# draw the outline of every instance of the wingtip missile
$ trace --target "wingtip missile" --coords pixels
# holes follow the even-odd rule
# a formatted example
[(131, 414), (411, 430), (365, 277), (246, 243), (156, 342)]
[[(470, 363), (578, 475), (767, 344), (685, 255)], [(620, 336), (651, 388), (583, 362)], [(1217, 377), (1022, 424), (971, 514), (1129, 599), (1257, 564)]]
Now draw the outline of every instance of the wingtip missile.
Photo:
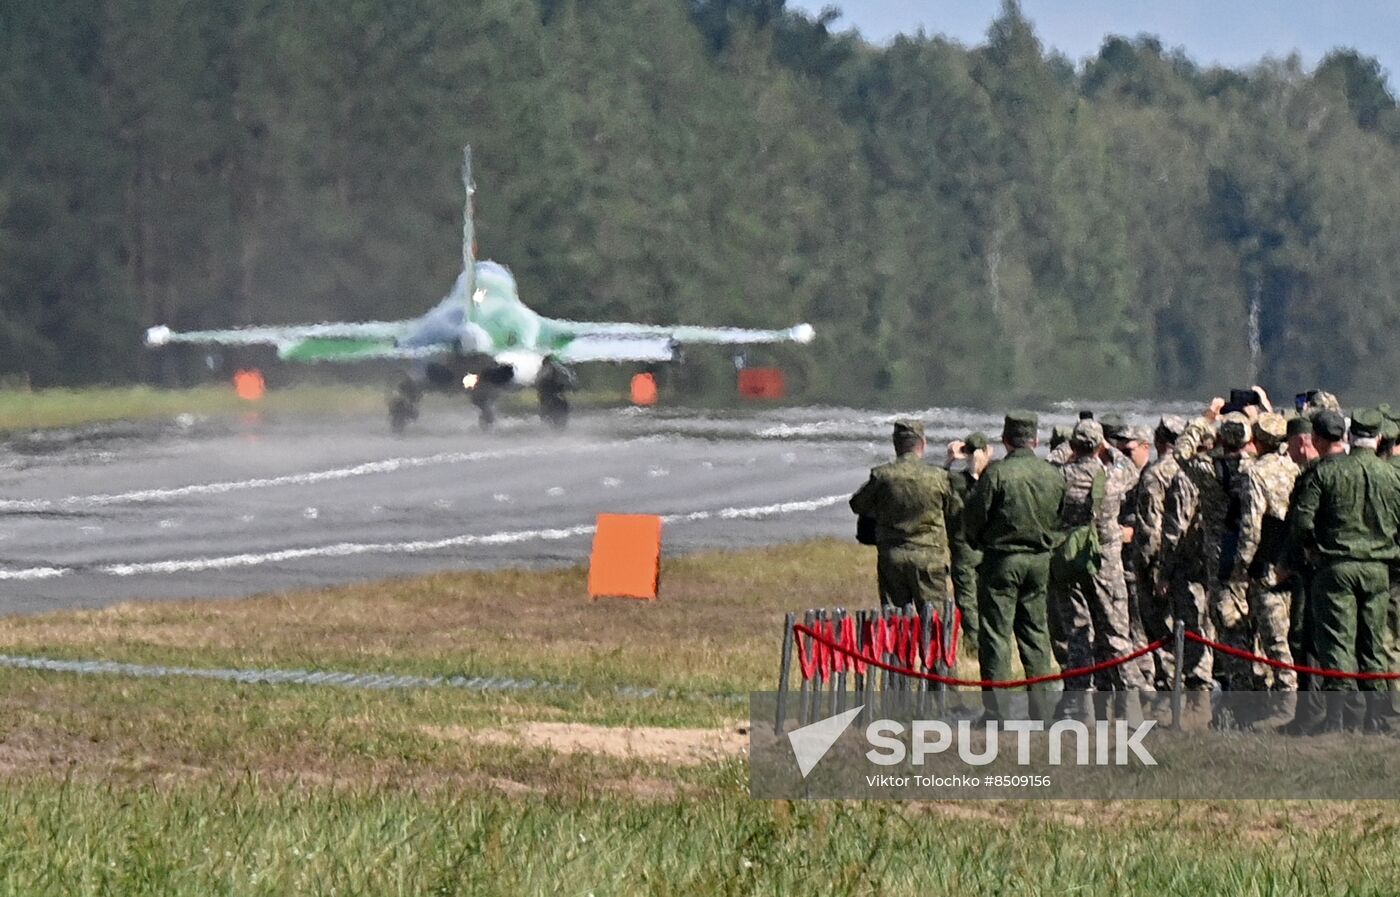
[(150, 328), (146, 331), (145, 338), (146, 347), (157, 348), (170, 343), (172, 332), (169, 326), (159, 325)]

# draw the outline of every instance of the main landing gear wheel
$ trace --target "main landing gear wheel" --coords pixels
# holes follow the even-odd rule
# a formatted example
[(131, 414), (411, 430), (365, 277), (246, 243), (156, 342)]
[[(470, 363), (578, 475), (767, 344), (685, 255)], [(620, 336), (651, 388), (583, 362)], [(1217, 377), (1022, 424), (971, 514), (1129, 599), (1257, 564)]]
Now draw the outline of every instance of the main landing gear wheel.
[(536, 385), (540, 416), (543, 421), (558, 431), (566, 428), (570, 413), (570, 404), (566, 394), (576, 386), (576, 377), (570, 369), (551, 355), (544, 359)]
[(405, 379), (389, 396), (388, 407), (391, 430), (396, 435), (402, 434), (409, 423), (417, 420), (419, 411), (419, 403), (423, 391), (412, 379)]
[(479, 414), (478, 420), (480, 428), (484, 431), (489, 431), (494, 425), (496, 421), (495, 406), (497, 396), (495, 390), (490, 389), (484, 384), (478, 384), (471, 392), (471, 401), (477, 407)]

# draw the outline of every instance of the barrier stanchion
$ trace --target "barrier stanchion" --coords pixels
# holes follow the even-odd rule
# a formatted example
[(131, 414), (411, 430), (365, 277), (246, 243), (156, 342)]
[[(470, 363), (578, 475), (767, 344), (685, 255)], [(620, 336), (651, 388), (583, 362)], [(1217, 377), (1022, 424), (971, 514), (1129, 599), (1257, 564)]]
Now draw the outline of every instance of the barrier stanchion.
[(785, 721), (787, 692), (789, 687), (790, 671), (794, 638), (793, 630), (796, 623), (796, 613), (790, 612), (785, 615), (778, 687), (776, 717), (774, 730), (775, 734), (781, 734)]
[[(933, 637), (934, 615), (930, 608), (926, 607), (923, 616), (920, 621), (920, 656), (922, 665), (927, 666), (930, 655), (930, 648), (933, 643)], [(921, 715), (926, 711), (929, 688), (930, 683), (926, 680), (919, 680), (917, 687), (920, 693), (919, 705)]]
[[(864, 641), (862, 654), (867, 657), (875, 656), (878, 650), (875, 643), (874, 630), (880, 616), (878, 611), (871, 610), (864, 613), (864, 624), (861, 631), (861, 637)], [(880, 671), (875, 667), (867, 666), (863, 684), (864, 688), (862, 704), (869, 709), (874, 699), (876, 680)], [(863, 712), (862, 717), (869, 718), (869, 713)]]
[[(848, 658), (842, 657), (839, 661), (832, 679), (832, 713), (839, 713), (845, 710), (846, 696), (846, 667)], [(847, 616), (845, 608), (837, 608), (834, 615), (838, 642), (846, 649), (855, 647), (846, 643), (846, 636), (844, 626)]]
[[(952, 676), (955, 670), (956, 656), (950, 651), (956, 640), (956, 627), (958, 623), (956, 616), (956, 607), (953, 596), (948, 596), (944, 602), (942, 625), (942, 643), (943, 649), (940, 653), (940, 665), (945, 676)], [(939, 707), (941, 716), (947, 714), (947, 684), (941, 682), (936, 684), (939, 692)]]
[(1185, 625), (1183, 620), (1177, 619), (1175, 623), (1173, 652), (1174, 656), (1174, 665), (1172, 691), (1172, 728), (1177, 731), (1182, 731), (1182, 707), (1184, 687), (1184, 663)]
[[(809, 721), (809, 691), (817, 686), (814, 678), (807, 675), (804, 662), (804, 668), (802, 681), (799, 691), (798, 720), (799, 726), (805, 726)], [(806, 648), (799, 643), (797, 647), (800, 660), (806, 656), (806, 651), (811, 650), (814, 656), (816, 652), (816, 643), (809, 639)], [(806, 629), (812, 629), (815, 617), (814, 611), (808, 609), (803, 616), (803, 624)]]

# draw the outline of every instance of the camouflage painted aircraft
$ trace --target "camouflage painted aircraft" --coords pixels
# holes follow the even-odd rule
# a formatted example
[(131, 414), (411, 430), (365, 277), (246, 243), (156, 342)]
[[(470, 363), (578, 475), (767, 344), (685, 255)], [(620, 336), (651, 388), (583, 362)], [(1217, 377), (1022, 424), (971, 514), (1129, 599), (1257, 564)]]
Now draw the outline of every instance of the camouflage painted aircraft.
[(463, 173), (466, 201), (462, 244), (463, 268), (450, 291), (434, 308), (416, 319), (393, 321), (252, 327), (224, 330), (176, 332), (165, 326), (150, 327), (144, 340), (150, 348), (176, 343), (231, 346), (272, 345), (282, 359), (304, 362), (346, 362), (372, 360), (400, 360), (409, 363), (405, 378), (390, 396), (390, 423), (397, 432), (417, 417), (419, 402), (426, 388), (466, 391), (479, 410), (483, 428), (494, 423), (494, 403), (503, 390), (533, 387), (538, 391), (542, 418), (562, 428), (569, 412), (567, 393), (575, 381), (569, 365), (594, 361), (658, 363), (677, 360), (682, 344), (743, 345), (784, 342), (809, 343), (815, 333), (807, 323), (779, 330), (582, 322), (545, 318), (521, 302), (514, 277), (504, 265), (475, 258), (473, 185), (470, 147), (466, 149)]

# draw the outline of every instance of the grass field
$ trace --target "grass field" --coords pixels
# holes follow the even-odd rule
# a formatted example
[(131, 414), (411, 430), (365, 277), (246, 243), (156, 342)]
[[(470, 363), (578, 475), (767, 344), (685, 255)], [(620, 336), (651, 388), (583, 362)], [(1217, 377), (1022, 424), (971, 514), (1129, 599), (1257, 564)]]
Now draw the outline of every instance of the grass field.
[[(141, 386), (34, 390), (0, 388), (0, 433), (68, 427), (117, 421), (171, 418), (184, 414), (215, 417), (256, 411), (271, 414), (317, 415), (383, 413), (388, 389), (383, 385), (365, 386), (304, 384), (269, 390), (262, 399), (251, 403), (238, 398), (230, 385), (213, 385), (182, 389), (159, 389)], [(425, 399), (425, 411), (453, 409), (474, 419), (475, 412), (464, 398), (460, 401), (434, 394)], [(515, 412), (530, 411), (536, 407), (535, 394), (528, 390), (503, 397), (502, 410)], [(594, 407), (618, 402), (621, 398), (610, 394), (586, 393), (573, 397), (577, 407)]]
[[(821, 542), (667, 560), (661, 602), (587, 602), (583, 570), (471, 573), (229, 602), (133, 604), (97, 611), (0, 620), (0, 652), (184, 664), (519, 675), (578, 683), (579, 691), (482, 694), (443, 689), (383, 691), (0, 671), (0, 893), (13, 894), (959, 894), (1393, 894), (1400, 890), (1400, 810), (1387, 803), (1118, 802), (832, 803), (755, 802), (748, 799), (740, 705), (722, 695), (772, 687), (781, 614), (791, 608), (864, 604), (873, 593), (870, 556), (855, 545)], [(665, 686), (692, 697), (623, 698), (611, 690), (617, 684)]]

